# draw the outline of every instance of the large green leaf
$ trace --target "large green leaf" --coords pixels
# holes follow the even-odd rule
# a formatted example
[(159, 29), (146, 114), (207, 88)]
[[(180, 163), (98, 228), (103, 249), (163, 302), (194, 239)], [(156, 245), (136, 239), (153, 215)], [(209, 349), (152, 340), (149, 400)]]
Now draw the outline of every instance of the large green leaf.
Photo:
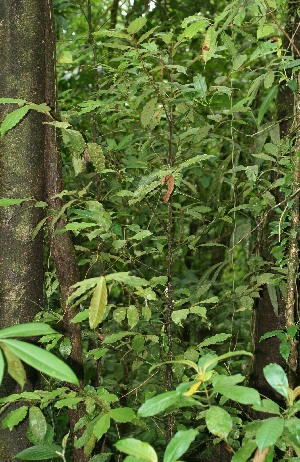
[(284, 427), (284, 419), (277, 417), (273, 417), (263, 421), (256, 433), (256, 442), (258, 447), (262, 452), (262, 450), (275, 444), (280, 437), (283, 431)]
[(217, 384), (214, 388), (215, 391), (221, 394), (227, 398), (240, 403), (243, 404), (255, 405), (259, 405), (261, 401), (258, 391), (250, 387), (234, 385), (235, 386), (225, 386)]
[(142, 417), (146, 417), (153, 416), (159, 413), (176, 404), (181, 400), (181, 396), (176, 393), (176, 391), (168, 391), (152, 398), (148, 400), (139, 408), (138, 412), (138, 416)]
[(27, 105), (22, 107), (21, 107), (9, 113), (4, 119), (0, 127), (0, 136), (2, 136), (7, 132), (13, 128), (15, 126), (23, 119), (30, 109), (31, 108)]
[(47, 430), (47, 423), (44, 415), (40, 408), (36, 406), (31, 406), (29, 410), (29, 428), (30, 434), (32, 441), (34, 444), (38, 444), (42, 443), (46, 434)]
[(45, 445), (39, 445), (31, 447), (20, 452), (15, 456), (13, 457), (23, 460), (34, 460), (32, 461), (46, 460), (59, 457), (57, 453), (58, 453), (62, 454), (63, 452), (62, 448), (56, 445), (52, 444), (49, 444)]
[(23, 361), (41, 372), (56, 378), (60, 380), (65, 381), (79, 385), (78, 380), (72, 369), (61, 360), (49, 352), (29, 343), (17, 340), (2, 339), (0, 343), (8, 347), (10, 351), (11, 351)]
[(107, 304), (107, 290), (105, 277), (101, 276), (94, 290), (89, 309), (89, 324), (91, 329), (94, 329), (102, 322)]
[(128, 407), (124, 407), (124, 408), (111, 409), (109, 413), (109, 416), (119, 423), (123, 423), (130, 422), (136, 417), (135, 413), (132, 409)]
[(122, 440), (121, 440), (115, 444), (118, 450), (125, 453), (136, 457), (149, 462), (157, 462), (158, 460), (157, 455), (154, 449), (149, 444), (134, 438), (127, 438)]
[(28, 409), (28, 406), (22, 406), (12, 411), (8, 414), (6, 416), (3, 420), (2, 423), (2, 428), (4, 429), (9, 428), (7, 429), (12, 430), (12, 428), (20, 423), (26, 417)]
[(231, 417), (228, 412), (221, 408), (217, 406), (211, 406), (206, 413), (205, 418), (207, 427), (210, 432), (215, 435), (222, 439), (226, 439), (232, 428), (233, 423)]
[(289, 387), (287, 375), (281, 366), (275, 363), (272, 363), (264, 367), (263, 372), (265, 377), (267, 381), (271, 386), (273, 388), (280, 394), (286, 398), (288, 398), (288, 389)]
[(26, 323), (13, 326), (0, 330), (0, 339), (12, 337), (27, 337), (45, 335), (55, 333), (57, 332), (48, 325), (44, 323)]
[(110, 418), (109, 414), (106, 414), (102, 415), (95, 425), (93, 429), (93, 433), (98, 440), (107, 432), (110, 427)]
[(176, 433), (167, 446), (165, 452), (163, 462), (171, 462), (175, 461), (181, 457), (188, 449), (190, 445), (196, 437), (199, 431), (192, 429), (188, 430), (181, 430)]
[(147, 21), (147, 18), (143, 16), (144, 17), (140, 17), (136, 18), (133, 22), (131, 22), (127, 29), (127, 32), (130, 34), (134, 34), (138, 32), (139, 30), (143, 28)]

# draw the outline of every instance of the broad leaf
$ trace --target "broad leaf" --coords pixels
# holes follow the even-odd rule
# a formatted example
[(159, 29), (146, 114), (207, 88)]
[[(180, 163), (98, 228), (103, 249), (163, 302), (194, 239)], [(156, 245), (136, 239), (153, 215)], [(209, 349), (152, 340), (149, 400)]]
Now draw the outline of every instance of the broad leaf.
[(153, 416), (163, 411), (179, 402), (181, 398), (175, 391), (168, 391), (152, 398), (148, 400), (139, 408), (138, 412), (138, 416), (142, 417), (146, 417)]
[(58, 453), (62, 454), (63, 452), (62, 448), (56, 445), (52, 444), (47, 444), (43, 445), (39, 445), (31, 447), (20, 452), (15, 456), (13, 457), (23, 460), (34, 460), (32, 461), (46, 460), (54, 458), (59, 458)]
[(269, 384), (273, 388), (280, 394), (286, 398), (288, 398), (288, 387), (289, 389), (288, 379), (286, 374), (281, 366), (275, 363), (272, 363), (263, 368), (263, 372), (266, 379)]
[(150, 122), (154, 114), (156, 105), (157, 103), (157, 98), (154, 98), (147, 102), (143, 108), (141, 115), (141, 122), (143, 127), (145, 128)]
[(26, 417), (28, 409), (28, 406), (22, 406), (12, 411), (3, 419), (2, 424), (2, 428), (4, 429), (9, 428), (7, 429), (12, 430), (12, 428), (20, 423)]
[(28, 113), (30, 109), (31, 108), (27, 105), (26, 105), (8, 114), (4, 119), (0, 127), (0, 136), (2, 136), (7, 132), (17, 125), (25, 116)]
[(263, 421), (256, 433), (256, 442), (258, 447), (262, 452), (262, 450), (275, 444), (280, 437), (283, 431), (284, 425), (284, 419), (278, 417), (274, 417)]
[(199, 431), (192, 429), (187, 430), (181, 430), (176, 433), (167, 446), (165, 452), (163, 462), (172, 462), (178, 460), (188, 449), (190, 445), (196, 437)]
[(157, 462), (158, 460), (157, 455), (154, 449), (149, 444), (134, 438), (127, 438), (122, 440), (121, 440), (115, 444), (118, 450), (125, 453), (136, 457), (149, 462)]
[(65, 381), (79, 385), (78, 380), (71, 368), (61, 360), (49, 352), (29, 343), (17, 340), (2, 339), (1, 343), (6, 346), (17, 356), (23, 361), (38, 370), (44, 373), (60, 380)]
[(139, 17), (137, 18), (128, 26), (127, 31), (130, 34), (134, 34), (138, 32), (139, 30), (143, 28), (147, 21), (146, 17), (142, 16), (144, 17)]
[(211, 406), (206, 413), (205, 418), (207, 427), (210, 432), (215, 435), (222, 439), (226, 439), (232, 428), (233, 423), (230, 415), (223, 409), (219, 407), (215, 406)]
[(215, 391), (221, 394), (227, 398), (240, 403), (243, 404), (255, 405), (259, 405), (261, 401), (258, 391), (253, 388), (242, 386), (235, 385), (233, 386), (224, 386), (217, 384), (214, 388)]
[(57, 332), (48, 325), (44, 323), (26, 323), (13, 326), (0, 330), (0, 339), (4, 338), (17, 337), (31, 337), (35, 336), (46, 335)]
[(93, 431), (93, 433), (98, 440), (107, 432), (110, 427), (110, 418), (109, 414), (106, 414), (102, 415), (95, 425)]
[(36, 406), (32, 406), (29, 410), (29, 430), (31, 434), (32, 441), (36, 444), (38, 444), (42, 443), (46, 434), (47, 430), (47, 423), (44, 415), (40, 408)]
[(99, 281), (94, 290), (89, 309), (89, 324), (91, 329), (94, 329), (102, 322), (107, 304), (107, 293), (106, 280), (102, 275), (99, 279)]
[(132, 409), (128, 407), (124, 407), (124, 408), (111, 409), (109, 413), (109, 416), (114, 420), (119, 423), (123, 423), (130, 422), (136, 417), (135, 413)]

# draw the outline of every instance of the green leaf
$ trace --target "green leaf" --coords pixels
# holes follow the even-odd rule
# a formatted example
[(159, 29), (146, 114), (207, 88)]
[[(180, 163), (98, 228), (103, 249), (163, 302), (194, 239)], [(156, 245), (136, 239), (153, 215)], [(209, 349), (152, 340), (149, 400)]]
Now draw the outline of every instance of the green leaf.
[(233, 63), (233, 70), (236, 70), (240, 68), (244, 63), (247, 59), (247, 55), (239, 54), (234, 58)]
[(286, 374), (282, 367), (280, 365), (273, 363), (272, 363), (263, 368), (263, 372), (266, 379), (269, 384), (273, 388), (280, 394), (286, 398), (288, 398), (288, 387), (289, 389), (288, 379)]
[(142, 16), (144, 17), (140, 17), (136, 18), (133, 22), (131, 22), (127, 29), (127, 32), (130, 34), (134, 34), (144, 27), (147, 21), (146, 17)]
[(22, 99), (10, 98), (0, 98), (0, 104), (19, 104), (17, 105), (21, 106), (27, 103), (27, 101)]
[(200, 348), (221, 343), (225, 341), (233, 335), (229, 334), (221, 333), (222, 334), (217, 334), (211, 337), (207, 338), (198, 345), (197, 348)]
[(135, 413), (132, 408), (127, 407), (123, 407), (125, 408), (111, 409), (108, 415), (118, 423), (123, 423), (130, 422), (136, 417)]
[(195, 89), (198, 93), (199, 98), (204, 99), (206, 96), (207, 90), (207, 86), (206, 82), (205, 77), (200, 74), (197, 74), (197, 75), (193, 77), (193, 84)]
[(67, 407), (72, 409), (76, 408), (76, 405), (80, 402), (84, 400), (82, 399), (84, 398), (80, 397), (71, 396), (57, 401), (54, 406), (58, 409), (62, 409), (63, 407)]
[(31, 438), (33, 439), (34, 444), (38, 444), (42, 443), (46, 434), (47, 430), (47, 423), (44, 415), (40, 408), (36, 406), (31, 406), (29, 410), (29, 430), (31, 434)]
[(152, 398), (148, 400), (139, 408), (138, 412), (138, 416), (142, 417), (146, 417), (153, 416), (159, 413), (176, 404), (180, 401), (181, 397), (176, 391), (168, 391)]
[(93, 433), (98, 440), (107, 432), (110, 427), (110, 418), (109, 414), (106, 414), (102, 415), (95, 425), (93, 431)]
[(275, 402), (269, 399), (263, 399), (260, 405), (255, 405), (254, 404), (253, 409), (258, 411), (267, 413), (276, 414), (280, 415), (281, 414), (279, 405)]
[(86, 309), (80, 312), (72, 318), (71, 322), (74, 323), (81, 322), (89, 318), (89, 309)]
[(22, 199), (12, 198), (0, 198), (0, 206), (4, 206), (4, 207), (16, 205), (20, 205), (22, 203), (26, 201), (30, 201), (33, 199), (29, 198)]
[(190, 310), (188, 309), (183, 309), (179, 310), (174, 310), (172, 313), (171, 318), (172, 316), (172, 321), (177, 325), (182, 326), (182, 321), (186, 320), (187, 316), (190, 314)]
[(143, 108), (141, 115), (141, 123), (144, 128), (149, 124), (154, 114), (156, 105), (157, 103), (157, 98), (155, 97), (148, 101)]
[(26, 373), (22, 363), (18, 357), (11, 350), (11, 349), (6, 346), (2, 344), (3, 345), (0, 345), (4, 353), (7, 364), (8, 372), (11, 377), (23, 388), (25, 384), (26, 380)]
[(0, 330), (0, 339), (4, 338), (17, 337), (27, 337), (45, 335), (55, 333), (57, 332), (48, 325), (44, 323), (26, 323), (13, 326)]
[(187, 430), (181, 430), (176, 433), (167, 446), (165, 452), (163, 462), (170, 462), (177, 461), (188, 449), (190, 445), (196, 437), (199, 431), (192, 429)]
[(99, 281), (94, 290), (89, 309), (89, 324), (91, 329), (94, 329), (102, 322), (107, 304), (107, 290), (105, 277), (101, 276), (99, 279)]
[(205, 418), (207, 427), (210, 432), (215, 435), (222, 439), (226, 439), (232, 428), (233, 423), (230, 415), (223, 409), (219, 407), (215, 406), (211, 406), (206, 413)]
[(264, 116), (268, 109), (272, 101), (277, 95), (278, 90), (278, 86), (277, 85), (273, 87), (272, 87), (265, 99), (264, 98), (263, 102), (260, 107), (258, 114), (257, 124), (260, 125)]
[(3, 354), (1, 348), (0, 351), (0, 386), (2, 382), (5, 369), (5, 364)]
[(79, 385), (78, 379), (70, 367), (51, 353), (36, 346), (19, 340), (13, 340), (5, 339), (0, 342), (6, 346), (17, 356), (23, 361), (38, 370), (52, 377), (54, 377), (60, 380), (65, 381)]
[(45, 460), (59, 457), (57, 453), (63, 454), (63, 449), (57, 445), (51, 444), (44, 445), (39, 445), (31, 447), (20, 452), (15, 456), (13, 457), (23, 460), (34, 460), (38, 461), (41, 460)]
[(275, 444), (280, 437), (283, 431), (284, 427), (284, 419), (277, 417), (273, 417), (263, 421), (256, 433), (256, 442), (258, 447), (260, 451)]
[(247, 462), (249, 458), (254, 451), (257, 447), (255, 441), (249, 441), (245, 444), (243, 444), (243, 445), (234, 455), (231, 462)]
[(128, 323), (131, 330), (139, 321), (139, 313), (138, 309), (133, 305), (130, 305), (127, 310), (127, 315)]
[(28, 408), (28, 406), (22, 406), (17, 409), (12, 411), (3, 419), (2, 424), (2, 428), (4, 429), (9, 428), (7, 429), (12, 430), (14, 426), (18, 425), (25, 418), (27, 414)]
[(145, 286), (149, 285), (149, 282), (142, 278), (130, 275), (129, 272), (117, 272), (119, 273), (114, 273), (107, 275), (106, 276), (106, 282), (111, 282), (111, 281), (115, 282), (119, 282), (132, 287)]
[(104, 170), (105, 166), (105, 157), (103, 153), (103, 151), (100, 145), (96, 143), (88, 143), (87, 145), (88, 151), (88, 155), (95, 168), (98, 173), (100, 173)]
[(218, 384), (213, 388), (216, 392), (220, 393), (227, 398), (242, 404), (246, 404), (259, 405), (261, 401), (258, 391), (253, 388), (242, 386), (234, 385), (236, 386), (223, 386)]
[(158, 460), (157, 455), (154, 449), (147, 443), (141, 441), (134, 438), (127, 438), (117, 442), (115, 445), (118, 450), (125, 453), (136, 457), (149, 462), (157, 462)]
[(0, 127), (0, 136), (2, 136), (7, 132), (17, 125), (25, 116), (28, 113), (30, 109), (31, 108), (27, 105), (26, 105), (8, 114), (4, 119)]

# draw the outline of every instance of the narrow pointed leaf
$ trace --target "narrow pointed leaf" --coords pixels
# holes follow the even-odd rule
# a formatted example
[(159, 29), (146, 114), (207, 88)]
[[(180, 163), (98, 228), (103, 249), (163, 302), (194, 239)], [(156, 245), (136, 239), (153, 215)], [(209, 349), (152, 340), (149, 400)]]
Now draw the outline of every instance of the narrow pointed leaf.
[(31, 108), (28, 106), (24, 106), (20, 108), (19, 108), (12, 112), (7, 115), (4, 119), (0, 127), (0, 135), (2, 136), (7, 132), (10, 130), (20, 122), (28, 112)]
[(157, 455), (154, 449), (149, 444), (134, 438), (127, 438), (122, 440), (121, 440), (115, 444), (118, 450), (125, 453), (136, 457), (149, 462), (157, 462), (158, 460)]
[(61, 360), (51, 353), (36, 346), (19, 340), (13, 340), (5, 339), (0, 342), (6, 346), (17, 356), (23, 361), (38, 370), (48, 375), (56, 378), (60, 380), (69, 382), (78, 385), (79, 383), (77, 378), (72, 369)]
[(107, 290), (105, 277), (101, 276), (94, 290), (89, 309), (89, 324), (91, 329), (94, 329), (102, 322), (107, 304)]
[(142, 417), (146, 417), (153, 416), (165, 410), (169, 407), (174, 405), (182, 398), (174, 391), (168, 391), (152, 398), (148, 400), (139, 408), (138, 412), (138, 416)]
[(199, 431), (192, 429), (188, 430), (181, 430), (177, 432), (168, 445), (165, 451), (163, 462), (172, 462), (177, 460), (189, 449), (190, 444), (194, 441)]
[(55, 333), (57, 332), (48, 325), (44, 323), (26, 323), (22, 324), (13, 326), (0, 330), (0, 338), (19, 337), (29, 337), (33, 336), (46, 335)]

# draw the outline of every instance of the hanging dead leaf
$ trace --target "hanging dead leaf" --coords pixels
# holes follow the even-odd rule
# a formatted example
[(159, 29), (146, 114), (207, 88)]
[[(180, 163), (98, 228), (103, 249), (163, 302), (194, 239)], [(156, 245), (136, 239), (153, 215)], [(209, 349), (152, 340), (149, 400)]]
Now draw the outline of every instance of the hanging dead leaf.
[(253, 459), (253, 462), (265, 462), (265, 460), (269, 450), (269, 446), (262, 451), (259, 449), (256, 450), (255, 455)]
[(166, 183), (168, 188), (167, 192), (163, 197), (163, 202), (167, 203), (169, 200), (172, 193), (174, 189), (174, 176), (172, 175), (166, 175), (161, 180), (163, 184)]

